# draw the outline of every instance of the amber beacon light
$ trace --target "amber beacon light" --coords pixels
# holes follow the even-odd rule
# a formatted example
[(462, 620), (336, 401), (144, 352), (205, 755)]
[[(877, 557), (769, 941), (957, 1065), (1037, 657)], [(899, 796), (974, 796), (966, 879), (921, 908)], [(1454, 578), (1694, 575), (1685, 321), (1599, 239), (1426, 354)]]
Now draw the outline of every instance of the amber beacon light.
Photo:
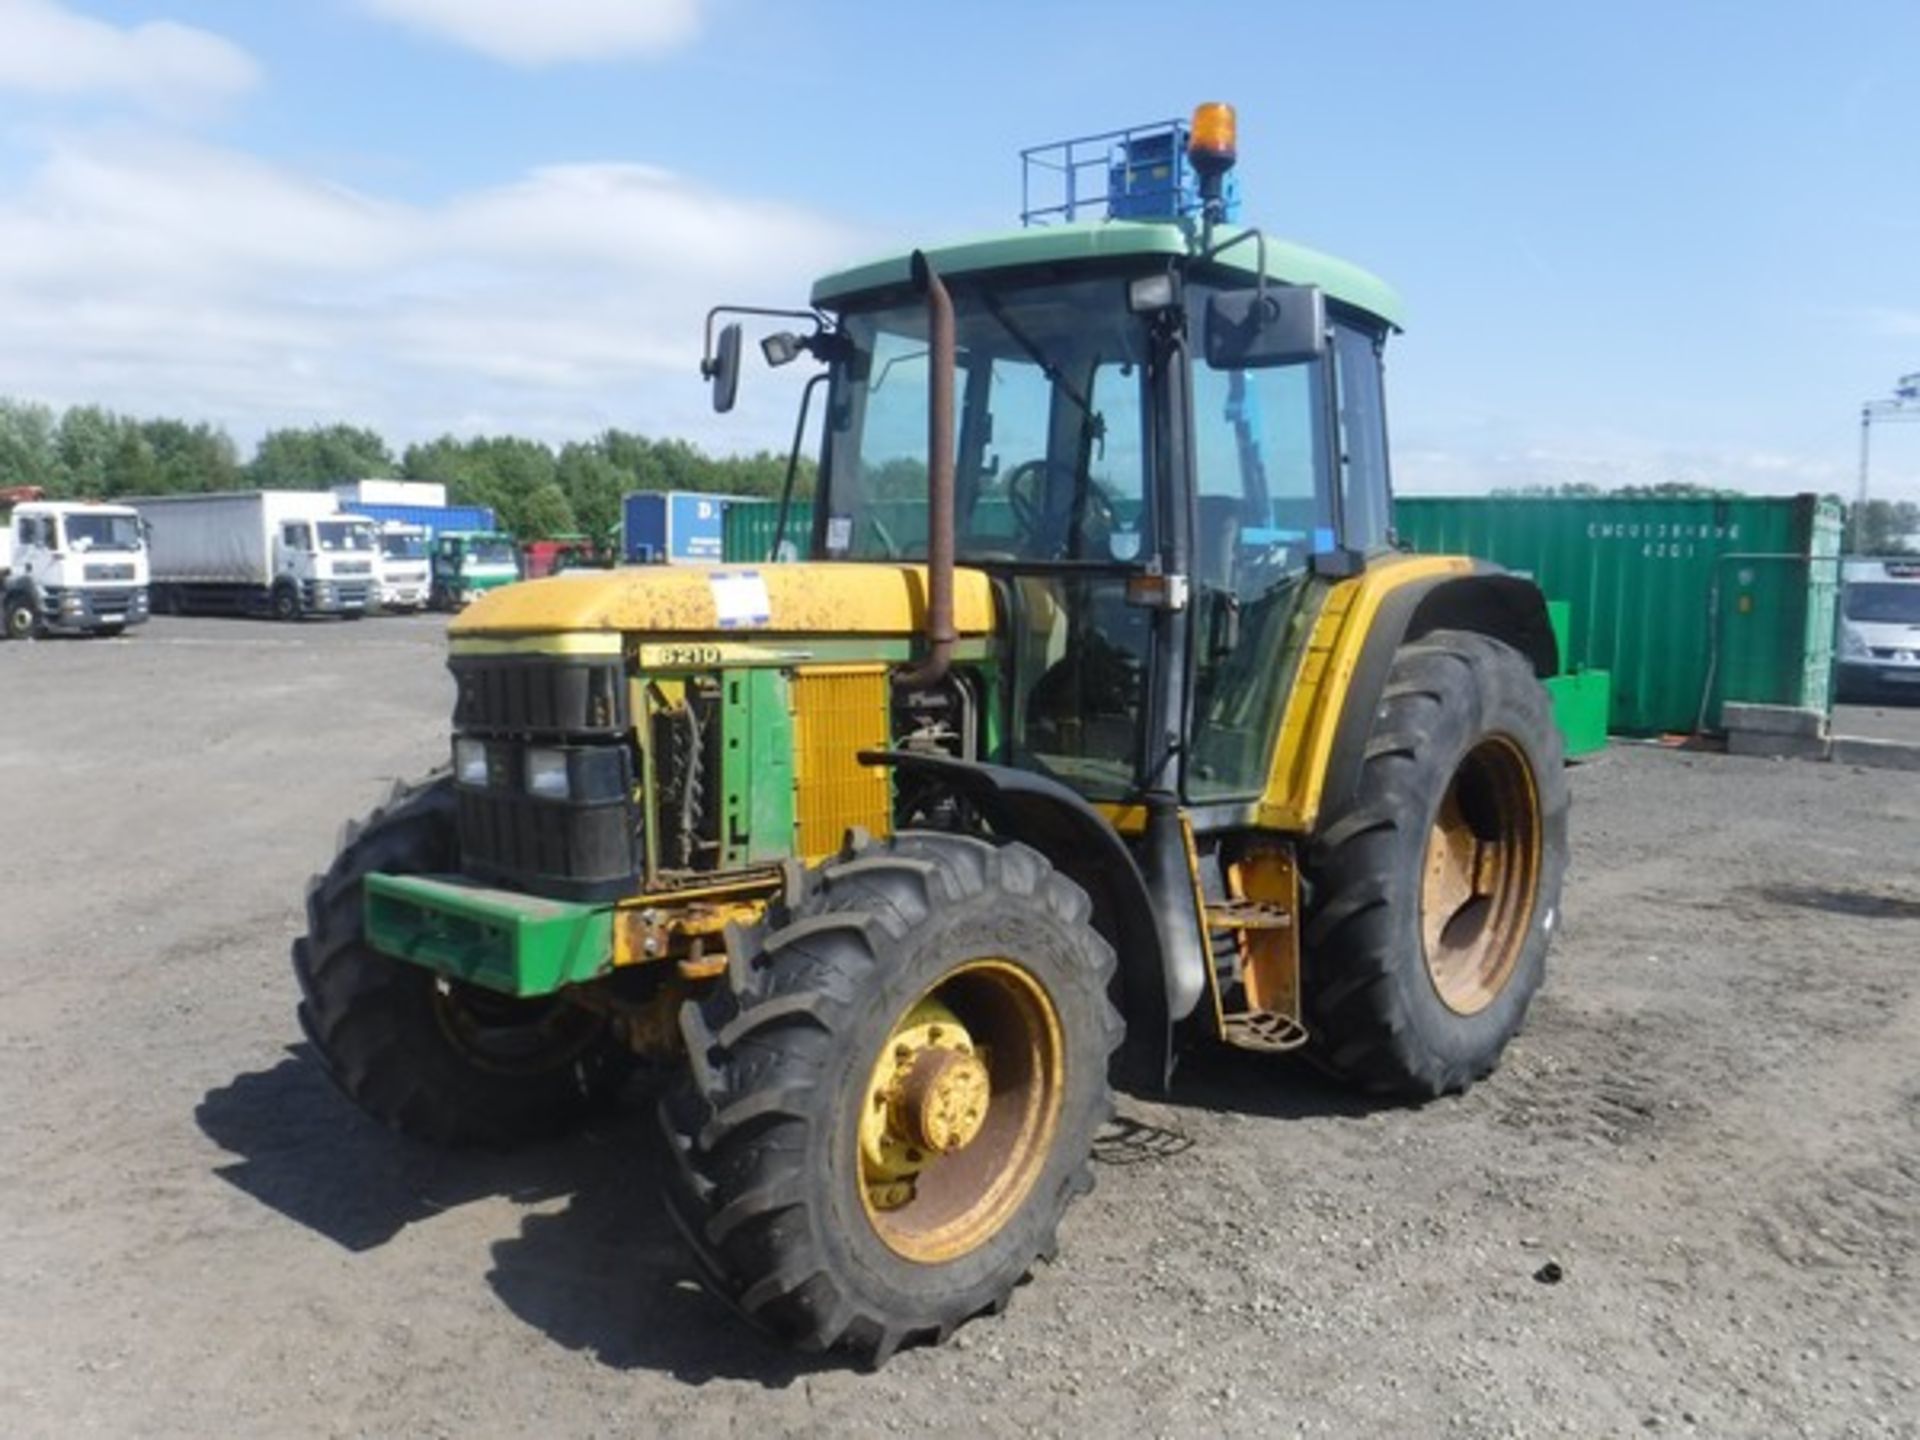
[(1222, 175), (1233, 167), (1236, 159), (1236, 116), (1232, 105), (1220, 102), (1207, 102), (1195, 107), (1190, 125), (1188, 152), (1190, 161), (1201, 175), (1209, 178)]

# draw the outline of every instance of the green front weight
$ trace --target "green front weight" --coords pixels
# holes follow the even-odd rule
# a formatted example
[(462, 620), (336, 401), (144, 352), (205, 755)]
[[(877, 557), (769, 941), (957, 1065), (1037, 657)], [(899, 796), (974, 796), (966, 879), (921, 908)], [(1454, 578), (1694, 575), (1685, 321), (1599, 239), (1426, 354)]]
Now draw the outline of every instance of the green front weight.
[(612, 909), (551, 900), (478, 886), (452, 878), (375, 874), (367, 876), (364, 891), (364, 927), (368, 942), (381, 953), (514, 997), (538, 996), (604, 976), (613, 970)]

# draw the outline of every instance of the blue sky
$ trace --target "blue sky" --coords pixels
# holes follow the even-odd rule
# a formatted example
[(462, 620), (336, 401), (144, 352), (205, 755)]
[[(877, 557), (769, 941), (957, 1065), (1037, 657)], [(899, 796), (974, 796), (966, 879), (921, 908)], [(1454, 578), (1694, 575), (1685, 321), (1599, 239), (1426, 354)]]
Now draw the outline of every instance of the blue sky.
[[(364, 418), (403, 440), (448, 430), (511, 429), (558, 438), (614, 423), (732, 449), (785, 443), (791, 378), (750, 373), (744, 409), (724, 422), (704, 413), (695, 366), (700, 311), (716, 300), (793, 302), (813, 271), (904, 242), (1008, 226), (1017, 208), (1020, 146), (1229, 100), (1238, 105), (1248, 218), (1378, 270), (1406, 295), (1410, 327), (1391, 353), (1392, 411), (1402, 488), (1459, 491), (1535, 481), (1695, 479), (1765, 490), (1853, 489), (1858, 405), (1920, 365), (1920, 199), (1904, 71), (1920, 48), (1920, 8), (1910, 4), (1252, 4), (778, 3), (755, 0), (0, 0), (0, 392), (215, 418), (246, 440), (273, 424)], [(1920, 425), (1877, 430), (1875, 492), (1920, 499)]]

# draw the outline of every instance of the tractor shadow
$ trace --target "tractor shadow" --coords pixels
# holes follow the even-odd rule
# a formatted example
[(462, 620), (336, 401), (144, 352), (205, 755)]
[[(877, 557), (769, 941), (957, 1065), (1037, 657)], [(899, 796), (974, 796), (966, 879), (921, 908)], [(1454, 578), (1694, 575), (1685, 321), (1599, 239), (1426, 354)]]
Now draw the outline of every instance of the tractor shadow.
[(780, 1389), (811, 1373), (848, 1367), (845, 1358), (803, 1356), (772, 1344), (696, 1284), (655, 1191), (655, 1148), (647, 1095), (636, 1086), (623, 1109), (570, 1137), (511, 1153), (442, 1150), (406, 1140), (361, 1115), (330, 1084), (308, 1046), (301, 1043), (270, 1069), (243, 1075), (206, 1093), (194, 1113), (202, 1132), (236, 1158), (214, 1174), (272, 1210), (355, 1254), (378, 1249), (414, 1224), (475, 1201), (503, 1198), (522, 1208), (518, 1234), (495, 1241), (487, 1281), (507, 1310), (557, 1343), (617, 1369), (652, 1369), (695, 1386), (717, 1378), (741, 1379)]
[[(366, 1118), (334, 1089), (307, 1044), (298, 1044), (269, 1069), (238, 1076), (204, 1095), (194, 1114), (203, 1133), (235, 1158), (215, 1168), (218, 1177), (277, 1213), (355, 1254), (379, 1249), (411, 1226), (467, 1204), (501, 1198), (521, 1208), (518, 1233), (494, 1242), (487, 1282), (510, 1313), (554, 1342), (614, 1368), (659, 1371), (692, 1386), (723, 1377), (782, 1389), (812, 1373), (849, 1368), (846, 1357), (798, 1355), (763, 1338), (695, 1282), (670, 1220), (655, 1198), (658, 1156), (646, 1091), (636, 1084), (620, 1111), (572, 1136), (511, 1153), (441, 1150), (403, 1139)], [(1097, 1167), (1179, 1163), (1195, 1142), (1171, 1121), (1182, 1111), (1227, 1111), (1278, 1119), (1363, 1115), (1380, 1106), (1334, 1085), (1294, 1059), (1205, 1049), (1183, 1059), (1171, 1094), (1121, 1098), (1122, 1113), (1095, 1141)]]
[(1233, 1113), (1258, 1118), (1289, 1120), (1367, 1116), (1383, 1110), (1407, 1108), (1404, 1101), (1363, 1094), (1328, 1077), (1295, 1054), (1264, 1054), (1218, 1045), (1202, 1046), (1181, 1057), (1170, 1093), (1155, 1098), (1162, 1104), (1178, 1109)]

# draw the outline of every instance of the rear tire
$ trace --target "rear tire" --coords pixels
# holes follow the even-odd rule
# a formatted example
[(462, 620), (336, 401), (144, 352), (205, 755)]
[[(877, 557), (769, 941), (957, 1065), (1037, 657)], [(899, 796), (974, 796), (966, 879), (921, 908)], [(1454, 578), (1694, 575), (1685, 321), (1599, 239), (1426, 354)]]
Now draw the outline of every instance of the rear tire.
[(336, 1085), (370, 1115), (408, 1136), (443, 1144), (503, 1147), (559, 1133), (613, 1102), (633, 1067), (632, 1054), (613, 1040), (605, 1018), (558, 998), (521, 1000), (451, 980), (371, 949), (362, 935), (362, 890), (367, 874), (447, 873), (458, 869), (450, 778), (442, 777), (396, 793), (361, 826), (350, 826), (332, 869), (312, 882), (307, 897), (308, 933), (293, 945), (292, 962), (303, 995), (298, 1019)]
[(1402, 648), (1390, 673), (1353, 795), (1338, 813), (1327, 815), (1308, 852), (1305, 869), (1311, 897), (1304, 939), (1304, 997), (1311, 1056), (1321, 1067), (1366, 1091), (1424, 1098), (1462, 1090), (1491, 1071), (1522, 1022), (1543, 974), (1567, 859), (1568, 794), (1562, 741), (1547, 696), (1527, 660), (1509, 646), (1475, 633), (1439, 630)]
[[(752, 935), (734, 937), (726, 979), (682, 1009), (687, 1071), (661, 1102), (668, 1205), (709, 1287), (758, 1326), (807, 1351), (842, 1348), (877, 1366), (904, 1343), (943, 1339), (970, 1317), (1002, 1308), (1037, 1259), (1052, 1259), (1059, 1220), (1074, 1197), (1090, 1189), (1093, 1132), (1112, 1112), (1106, 1071), (1123, 1029), (1106, 995), (1115, 956), (1090, 925), (1087, 896), (1026, 846), (912, 832), (825, 864)], [(889, 1129), (913, 1083), (920, 1064), (966, 1066), (940, 1047), (942, 1023), (959, 1056), (976, 1056), (984, 1098), (965, 1116), (976, 1128), (929, 1159)], [(872, 1157), (883, 1146), (920, 1168), (901, 1192)]]

